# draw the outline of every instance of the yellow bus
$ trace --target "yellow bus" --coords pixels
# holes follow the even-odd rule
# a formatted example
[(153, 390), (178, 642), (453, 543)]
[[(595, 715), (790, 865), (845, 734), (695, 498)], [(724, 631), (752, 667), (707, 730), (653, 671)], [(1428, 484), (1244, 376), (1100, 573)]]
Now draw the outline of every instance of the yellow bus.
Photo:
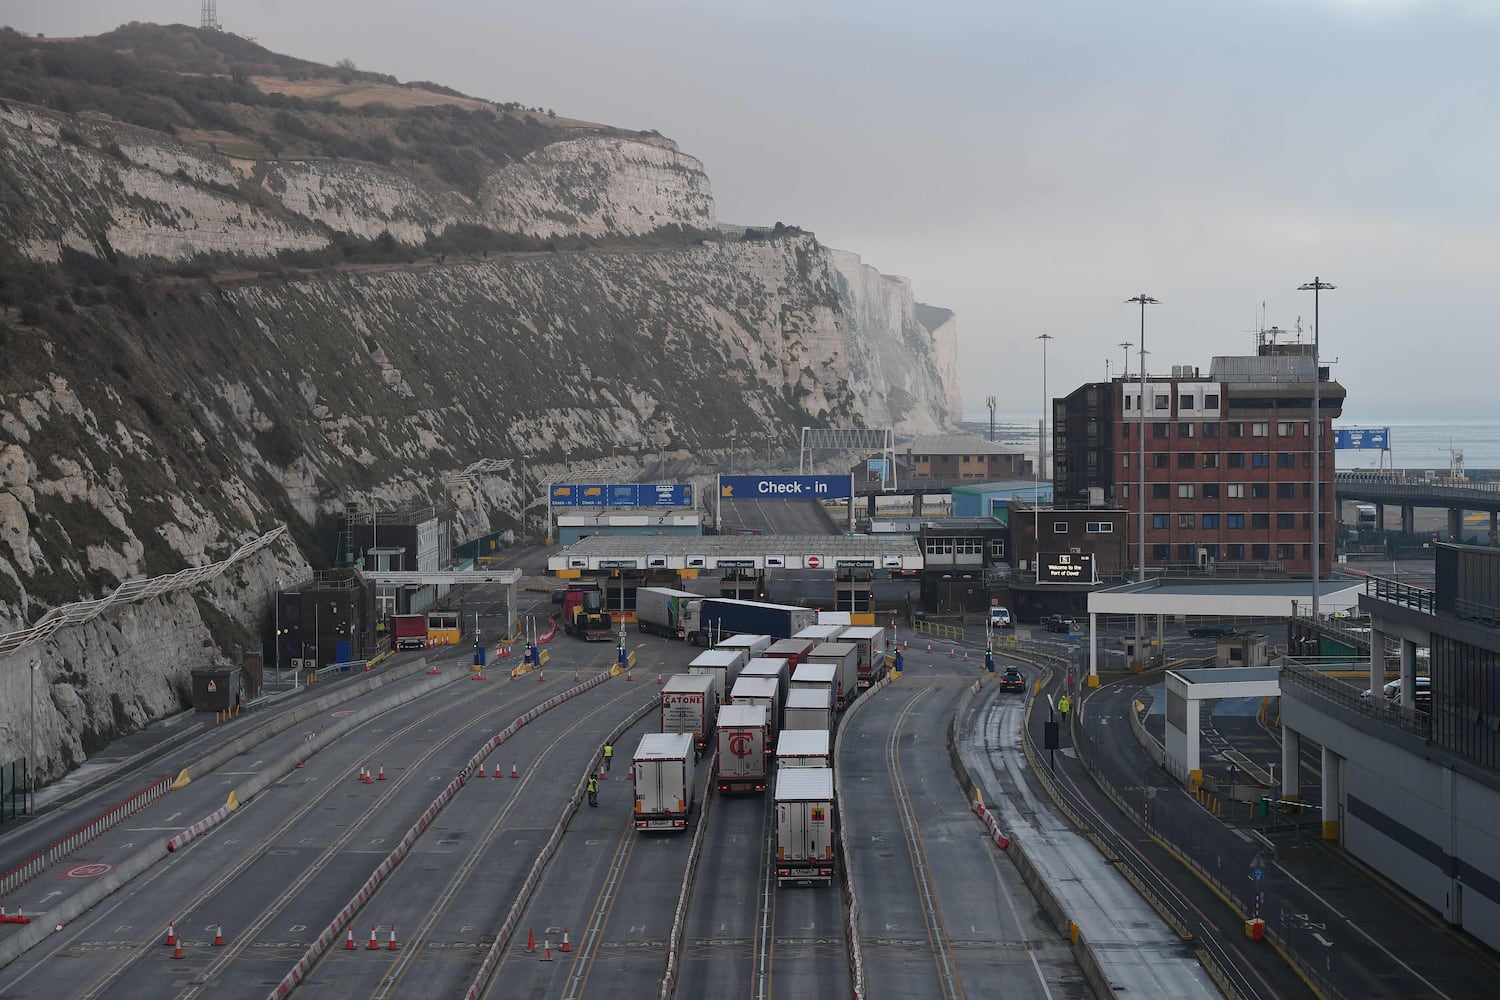
[(460, 613), (453, 611), (428, 611), (427, 616), (427, 644), (429, 648), (434, 646), (458, 644), (461, 638)]

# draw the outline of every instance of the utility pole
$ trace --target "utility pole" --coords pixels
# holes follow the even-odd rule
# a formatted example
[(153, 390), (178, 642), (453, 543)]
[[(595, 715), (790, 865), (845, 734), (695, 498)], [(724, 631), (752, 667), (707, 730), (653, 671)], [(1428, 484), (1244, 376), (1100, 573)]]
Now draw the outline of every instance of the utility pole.
[(1046, 461), (1048, 452), (1046, 440), (1046, 432), (1048, 412), (1050, 408), (1050, 401), (1047, 396), (1047, 347), (1050, 340), (1055, 338), (1045, 332), (1035, 338), (1041, 341), (1043, 350), (1042, 381), (1043, 398), (1042, 425), (1042, 432), (1039, 450), (1039, 462), (1041, 466), (1038, 474), (1050, 483), (1051, 479), (1047, 474)]
[(986, 397), (986, 404), (988, 408), (990, 417), (989, 430), (989, 439), (991, 443), (995, 440), (995, 421), (997, 400), (995, 396), (991, 395)]

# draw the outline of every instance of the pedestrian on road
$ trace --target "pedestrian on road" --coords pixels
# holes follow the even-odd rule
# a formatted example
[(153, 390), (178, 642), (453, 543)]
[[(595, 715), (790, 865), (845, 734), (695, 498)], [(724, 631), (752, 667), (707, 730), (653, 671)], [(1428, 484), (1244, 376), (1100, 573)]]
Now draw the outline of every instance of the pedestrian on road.
[(1058, 702), (1058, 708), (1063, 723), (1066, 724), (1068, 712), (1071, 706), (1071, 701), (1069, 696), (1065, 693), (1060, 698)]
[(613, 750), (612, 744), (606, 743), (603, 748), (603, 758), (606, 771), (611, 769)]
[(597, 779), (591, 776), (588, 780), (587, 787), (587, 792), (589, 805), (596, 808), (598, 804), (598, 784)]

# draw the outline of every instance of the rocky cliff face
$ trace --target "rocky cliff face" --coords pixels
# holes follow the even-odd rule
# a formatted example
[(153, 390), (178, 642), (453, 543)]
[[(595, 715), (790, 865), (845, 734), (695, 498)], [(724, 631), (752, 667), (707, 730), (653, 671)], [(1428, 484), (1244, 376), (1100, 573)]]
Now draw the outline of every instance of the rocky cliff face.
[[(952, 318), (926, 319), (904, 279), (887, 277), (802, 233), (741, 241), (657, 236), (712, 226), (713, 200), (700, 164), (657, 137), (573, 136), (494, 167), (475, 193), (429, 183), (396, 166), (347, 160), (249, 158), (115, 122), (0, 103), (0, 241), (14, 265), (0, 282), (4, 297), (0, 410), (0, 631), (22, 627), (53, 606), (106, 595), (124, 580), (206, 564), (279, 523), (290, 529), (285, 542), (198, 591), (131, 605), (0, 658), (0, 763), (25, 753), (34, 663), (38, 737), (47, 774), (55, 777), (100, 742), (180, 706), (191, 667), (222, 660), (231, 644), (259, 649), (275, 579), (291, 585), (328, 562), (337, 516), (352, 496), (456, 505), (460, 538), (520, 523), (522, 507), (566, 464), (607, 457), (641, 468), (659, 458), (712, 460), (733, 438), (794, 448), (800, 426), (888, 426), (913, 434), (950, 427), (959, 416)], [(652, 239), (658, 245), (554, 246), (550, 252), (409, 252), (458, 225), (534, 240)], [(300, 269), (256, 266), (282, 253), (322, 254), (352, 238), (384, 241), (389, 260), (319, 258)], [(456, 473), (493, 458), (514, 460), (509, 472), (454, 479)]]

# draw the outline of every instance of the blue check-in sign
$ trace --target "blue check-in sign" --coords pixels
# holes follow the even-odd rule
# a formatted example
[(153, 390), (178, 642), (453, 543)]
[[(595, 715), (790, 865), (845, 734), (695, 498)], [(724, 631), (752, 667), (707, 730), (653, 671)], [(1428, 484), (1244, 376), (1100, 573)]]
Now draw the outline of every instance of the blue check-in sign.
[(770, 475), (766, 476), (721, 476), (719, 482), (721, 499), (773, 499), (796, 500), (850, 498), (853, 494), (853, 477), (848, 475), (835, 476)]

